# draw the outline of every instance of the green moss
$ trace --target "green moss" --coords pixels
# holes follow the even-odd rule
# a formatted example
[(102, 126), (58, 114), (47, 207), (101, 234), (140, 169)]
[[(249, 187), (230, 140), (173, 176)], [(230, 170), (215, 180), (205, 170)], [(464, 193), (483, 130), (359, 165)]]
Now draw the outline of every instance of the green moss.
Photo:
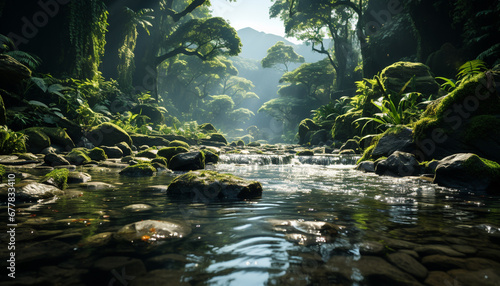
[(365, 150), (362, 156), (357, 162), (357, 164), (361, 163), (361, 162), (369, 160), (374, 160), (371, 158), (373, 150), (375, 149), (375, 145), (372, 145), (365, 149)]
[(13, 153), (13, 155), (18, 156), (19, 159), (28, 160), (38, 160), (38, 157), (31, 153)]
[(201, 125), (197, 128), (200, 130), (204, 133), (210, 134), (211, 133), (217, 133), (217, 129), (210, 123), (205, 123)]
[(72, 151), (65, 156), (65, 159), (69, 161), (71, 164), (78, 165), (86, 164), (91, 162), (91, 159), (88, 154), (88, 149), (82, 148), (74, 148)]
[(383, 156), (379, 158), (374, 161), (374, 163), (375, 165), (379, 163), (380, 161), (385, 160), (388, 158), (384, 156)]
[(255, 142), (249, 142), (251, 143), (247, 144), (247, 146), (252, 147), (258, 147), (262, 145), (258, 142), (254, 141)]
[(216, 153), (211, 150), (207, 149), (206, 149), (201, 150), (201, 151), (205, 157), (205, 163), (214, 163), (214, 164), (218, 163), (219, 159), (219, 157)]
[(96, 147), (94, 148), (88, 152), (88, 155), (91, 160), (99, 161), (103, 161), (108, 159), (107, 155), (106, 154), (102, 148)]
[(164, 157), (158, 156), (150, 162), (154, 163), (158, 163), (166, 166), (168, 165), (168, 159)]
[(57, 169), (52, 171), (47, 174), (41, 179), (40, 180), (41, 183), (49, 183), (54, 185), (61, 189), (65, 189), (68, 185), (67, 184), (69, 172), (69, 170), (65, 169)]
[(228, 144), (227, 139), (221, 134), (219, 133), (215, 133), (210, 136), (210, 141), (219, 142), (223, 144)]
[(500, 138), (500, 118), (490, 115), (479, 115), (481, 116), (476, 116), (471, 119), (464, 134), (464, 138), (467, 143), (471, 143), (478, 139), (483, 139), (489, 137), (496, 138)]
[(5, 177), (6, 171), (6, 167), (4, 165), (0, 165), (0, 184), (3, 180), (4, 175)]
[(265, 153), (261, 150), (257, 150), (253, 153), (258, 154), (263, 154)]
[(185, 174), (179, 176), (174, 179), (171, 183), (172, 184), (181, 181), (188, 183), (198, 180), (198, 178), (203, 178), (208, 180), (206, 181), (215, 181), (223, 183), (232, 182), (236, 180), (240, 180), (242, 179), (234, 175), (225, 173), (219, 173), (215, 171), (203, 170), (201, 171), (190, 171)]
[(225, 153), (229, 154), (241, 154), (241, 150), (232, 150)]
[(171, 147), (183, 147), (187, 149), (191, 148), (189, 147), (191, 146), (187, 143), (183, 141), (177, 140), (173, 140), (175, 141), (171, 141), (168, 146)]
[[(477, 109), (470, 111), (466, 111), (467, 114), (472, 115), (472, 119), (476, 115), (483, 118), (477, 120), (474, 125), (479, 126), (478, 124), (490, 121), (489, 123), (496, 123), (481, 116), (494, 115), (498, 114), (500, 107), (500, 97), (489, 95), (486, 99), (482, 98), (478, 98), (478, 87), (482, 87), (481, 94), (487, 89), (482, 84), (488, 81), (486, 75), (482, 73), (463, 83), (450, 94), (437, 100), (428, 106), (421, 119), (414, 124), (414, 136), (415, 140), (421, 140), (429, 136), (431, 131), (437, 128), (441, 128), (447, 132), (452, 132), (451, 123), (456, 120), (449, 120), (452, 122), (446, 123), (445, 116), (458, 116), (455, 113), (455, 108), (465, 109), (464, 105), (469, 97), (474, 98), (479, 102)], [(470, 117), (465, 118), (459, 116), (461, 120), (465, 120)], [(470, 138), (472, 135), (464, 135)]]
[(34, 153), (39, 153), (44, 149), (50, 146), (51, 144), (51, 140), (49, 136), (43, 132), (42, 128), (40, 127), (33, 127), (20, 131), (27, 136), (26, 145), (29, 150)]
[(122, 171), (118, 174), (132, 177), (151, 176), (157, 171), (150, 163), (142, 163), (131, 166), (129, 166), (122, 170)]
[(236, 146), (243, 147), (245, 146), (245, 142), (244, 141), (240, 139), (241, 140), (236, 141)]
[(302, 150), (304, 151), (300, 151), (295, 154), (298, 156), (313, 156), (314, 154), (315, 153), (311, 150)]
[(476, 155), (474, 155), (468, 158), (464, 163), (464, 165), (473, 176), (481, 177), (485, 177), (497, 178), (497, 180), (500, 180), (500, 165), (496, 162), (485, 159), (480, 157)]
[(169, 160), (174, 156), (181, 153), (186, 153), (190, 151), (186, 148), (182, 147), (165, 147), (167, 148), (160, 149), (157, 154), (157, 156), (167, 158), (165, 159)]
[(136, 157), (154, 158), (156, 158), (157, 155), (152, 153), (151, 151), (154, 150), (156, 150), (156, 147), (150, 147), (145, 150), (141, 151), (138, 153), (137, 153)]
[(339, 141), (344, 142), (356, 136), (361, 134), (361, 126), (358, 122), (354, 124), (354, 121), (362, 117), (362, 111), (357, 111), (355, 112), (347, 113), (337, 117), (334, 124), (332, 128), (332, 138)]
[(74, 148), (75, 146), (74, 142), (72, 140), (63, 128), (55, 127), (54, 128), (48, 127), (40, 127), (40, 130), (46, 134), (50, 139), (52, 143), (68, 149), (70, 148)]

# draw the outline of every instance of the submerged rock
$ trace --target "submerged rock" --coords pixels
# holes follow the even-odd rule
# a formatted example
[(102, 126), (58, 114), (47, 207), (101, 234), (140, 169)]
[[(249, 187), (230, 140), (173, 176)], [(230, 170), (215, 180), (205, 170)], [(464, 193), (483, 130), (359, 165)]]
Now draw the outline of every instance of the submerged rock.
[(129, 211), (134, 212), (140, 212), (147, 211), (152, 209), (152, 206), (145, 204), (134, 204), (126, 206), (122, 209)]
[(55, 196), (61, 196), (65, 192), (54, 186), (40, 183), (32, 182), (34, 183), (29, 183), (25, 185), (18, 186), (16, 189), (17, 193), (16, 192), (16, 197), (20, 200), (32, 201), (42, 199), (46, 199), (51, 198)]
[(445, 158), (440, 161), (436, 169), (436, 174), (433, 182), (446, 187), (475, 191), (488, 191), (497, 192), (500, 188), (500, 164), (485, 159), (470, 153), (466, 153), (462, 154), (456, 154)]
[(169, 160), (176, 155), (182, 153), (186, 153), (190, 151), (186, 148), (182, 147), (167, 147), (161, 149), (157, 152), (157, 156), (167, 158), (165, 159)]
[(200, 152), (189, 152), (187, 153), (181, 153), (176, 155), (172, 157), (168, 164), (168, 168), (175, 171), (186, 171), (204, 169), (205, 167), (205, 157), (204, 153)]
[(182, 238), (191, 233), (191, 228), (188, 226), (177, 222), (156, 220), (145, 220), (129, 224), (123, 227), (116, 233), (115, 238), (127, 241), (147, 241), (151, 242), (165, 240), (175, 238)]
[(89, 174), (81, 172), (70, 172), (68, 176), (67, 184), (80, 183), (85, 183), (91, 180), (91, 176)]
[(191, 171), (174, 179), (168, 188), (167, 195), (180, 198), (189, 198), (198, 201), (207, 202), (217, 200), (229, 200), (248, 199), (261, 197), (262, 193), (262, 187), (259, 182), (246, 180), (229, 174), (221, 174), (214, 171)]
[(357, 170), (365, 172), (375, 172), (375, 165), (373, 161), (365, 161), (358, 164), (358, 166), (356, 168)]

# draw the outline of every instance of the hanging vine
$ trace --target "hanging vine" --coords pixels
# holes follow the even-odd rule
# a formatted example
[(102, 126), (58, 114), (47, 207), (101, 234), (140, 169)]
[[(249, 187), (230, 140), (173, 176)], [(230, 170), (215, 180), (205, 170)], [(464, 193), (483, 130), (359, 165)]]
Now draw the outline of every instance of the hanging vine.
[(69, 31), (70, 41), (74, 49), (75, 55), (75, 64), (73, 72), (73, 76), (80, 78), (88, 78), (93, 79), (97, 77), (99, 73), (98, 69), (101, 62), (100, 57), (104, 54), (105, 38), (105, 34), (107, 30), (108, 23), (107, 22), (108, 14), (106, 6), (102, 0), (79, 0), (77, 1), (72, 1), (70, 8)]

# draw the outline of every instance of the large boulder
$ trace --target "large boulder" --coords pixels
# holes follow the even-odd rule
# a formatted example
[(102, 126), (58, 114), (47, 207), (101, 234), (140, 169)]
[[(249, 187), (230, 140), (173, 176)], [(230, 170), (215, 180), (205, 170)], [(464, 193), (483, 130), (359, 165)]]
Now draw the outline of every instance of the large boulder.
[(56, 166), (65, 166), (70, 165), (70, 162), (67, 160), (62, 156), (58, 154), (52, 153), (48, 153), (50, 154), (45, 155), (44, 160), (45, 164), (55, 167)]
[(218, 133), (212, 133), (209, 138), (203, 139), (202, 138), (201, 143), (202, 145), (213, 146), (218, 147), (225, 146), (228, 144), (227, 140), (222, 134)]
[(174, 156), (170, 159), (168, 164), (168, 168), (174, 171), (186, 171), (204, 169), (205, 167), (205, 156), (203, 152), (190, 152), (186, 153), (181, 153)]
[(93, 128), (87, 136), (88, 139), (96, 146), (113, 146), (121, 142), (126, 142), (130, 147), (132, 144), (132, 140), (128, 133), (118, 126), (112, 123), (106, 122)]
[(65, 159), (69, 162), (74, 165), (79, 165), (86, 164), (91, 162), (91, 159), (88, 154), (90, 150), (83, 148), (75, 148), (69, 153), (65, 156)]
[(500, 107), (500, 95), (493, 82), (500, 82), (500, 76), (486, 72), (478, 75), (463, 83), (451, 93), (444, 97), (438, 99), (428, 106), (422, 117), (414, 126), (414, 141), (417, 147), (417, 151), (421, 161), (429, 161), (433, 159), (440, 159), (457, 153), (473, 153), (490, 160), (500, 162), (500, 117), (499, 113)]
[[(406, 92), (418, 92), (427, 95), (438, 94), (440, 90), (440, 86), (436, 81), (430, 72), (430, 68), (421, 63), (405, 62), (397, 62), (382, 70), (380, 77), (386, 89), (393, 92), (399, 92), (405, 85), (409, 81), (413, 78), (415, 84), (409, 85), (405, 91)], [(413, 85), (415, 89), (411, 89)]]
[(63, 128), (55, 127), (40, 127), (40, 130), (46, 134), (50, 139), (52, 144), (58, 145), (66, 150), (70, 150), (76, 146), (71, 138)]
[(39, 153), (43, 150), (51, 145), (51, 141), (49, 137), (43, 132), (39, 128), (33, 127), (35, 128), (29, 128), (22, 131), (27, 137), (26, 143), (26, 147), (28, 151), (28, 152), (35, 153)]
[(65, 192), (54, 186), (36, 182), (26, 184), (22, 184), (16, 187), (16, 200), (23, 201), (37, 201), (41, 199), (47, 199), (51, 198), (55, 196), (61, 196)]
[(474, 154), (468, 153), (462, 153), (449, 156), (441, 160), (437, 166), (435, 175), (434, 182), (442, 186), (464, 190), (475, 191), (489, 191), (498, 193), (500, 189), (500, 164), (480, 157)]
[(380, 175), (401, 176), (411, 176), (419, 174), (421, 169), (419, 163), (413, 154), (397, 151), (390, 156), (386, 159), (379, 162), (376, 166), (375, 172)]
[(348, 141), (343, 144), (340, 148), (340, 151), (348, 150), (352, 150), (359, 154), (360, 150), (360, 146), (358, 142), (354, 139), (349, 139)]
[(262, 187), (260, 183), (256, 181), (250, 181), (228, 174), (221, 174), (214, 171), (191, 171), (174, 179), (167, 189), (167, 195), (179, 198), (188, 198), (195, 201), (208, 202), (216, 200), (236, 200), (256, 198), (261, 197), (262, 193)]
[(411, 152), (415, 150), (415, 144), (413, 143), (413, 139), (412, 130), (408, 128), (403, 128), (398, 130), (385, 133), (378, 141), (372, 153), (373, 158), (388, 157), (396, 151), (407, 152)]
[(210, 123), (205, 123), (197, 127), (202, 132), (208, 134), (216, 133), (218, 132), (216, 128)]
[(17, 92), (22, 82), (27, 79), (31, 78), (31, 70), (10, 56), (4, 54), (0, 54), (0, 88), (8, 91)]

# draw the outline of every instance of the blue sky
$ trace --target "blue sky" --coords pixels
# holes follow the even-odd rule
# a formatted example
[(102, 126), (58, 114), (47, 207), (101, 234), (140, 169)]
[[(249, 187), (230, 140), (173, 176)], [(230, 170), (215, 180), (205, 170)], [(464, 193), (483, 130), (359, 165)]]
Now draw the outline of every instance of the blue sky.
[(272, 4), (271, 0), (238, 0), (235, 2), (230, 2), (226, 0), (211, 0), (213, 15), (218, 17), (222, 17), (228, 20), (233, 27), (237, 30), (247, 27), (250, 27), (256, 30), (272, 34), (284, 36), (284, 27), (282, 22), (278, 19), (269, 19), (269, 8)]

